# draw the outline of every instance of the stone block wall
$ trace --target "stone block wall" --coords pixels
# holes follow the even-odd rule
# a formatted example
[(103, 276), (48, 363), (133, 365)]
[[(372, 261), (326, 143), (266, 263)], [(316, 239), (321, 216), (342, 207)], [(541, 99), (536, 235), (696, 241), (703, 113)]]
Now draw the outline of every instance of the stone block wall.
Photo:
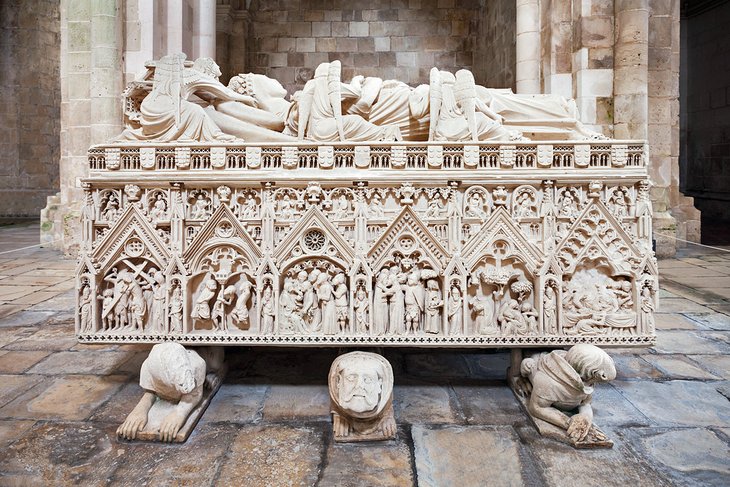
[(343, 63), (343, 79), (349, 79), (355, 74), (401, 80), (412, 85), (427, 83), (429, 70), (434, 66), (454, 71), (461, 68), (473, 69), (475, 62), (474, 55), (480, 9), (479, 0), (456, 1), (452, 0), (374, 0), (364, 3), (359, 3), (336, 0), (284, 0), (275, 2), (254, 0), (248, 9), (250, 20), (247, 39), (246, 70), (265, 74), (281, 81), (290, 93), (302, 88), (305, 82), (311, 78), (318, 64), (338, 59)]
[(59, 6), (56, 0), (28, 0), (21, 2), (0, 2), (0, 91), (2, 98), (0, 105), (0, 217), (37, 216), (46, 203), (46, 197), (58, 191), (59, 180), (60, 130), (59, 36), (60, 28)]
[(484, 2), (478, 18), (476, 42), (473, 65), (473, 72), (478, 83), (494, 88), (511, 88), (515, 90), (515, 76), (516, 54), (515, 49), (516, 5), (515, 0), (491, 0)]
[(684, 124), (686, 140), (681, 161), (683, 167), (687, 192), (694, 196), (698, 207), (703, 213), (703, 219), (717, 219), (730, 222), (730, 212), (728, 208), (730, 201), (730, 71), (726, 67), (730, 53), (730, 3), (726, 3), (686, 18), (683, 25), (686, 29), (685, 62), (682, 67), (682, 74), (686, 81), (683, 94), (685, 103)]

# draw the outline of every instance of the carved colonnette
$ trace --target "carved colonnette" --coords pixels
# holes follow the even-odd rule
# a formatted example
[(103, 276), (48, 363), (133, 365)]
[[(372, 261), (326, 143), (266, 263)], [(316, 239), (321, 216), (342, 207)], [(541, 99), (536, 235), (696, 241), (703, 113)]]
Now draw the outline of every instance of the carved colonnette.
[(452, 347), (549, 347), (585, 343), (642, 347), (653, 343), (658, 269), (651, 249), (651, 208), (644, 142), (596, 140), (562, 142), (388, 142), (315, 144), (308, 142), (275, 144), (225, 143), (119, 143), (89, 149), (89, 177), (84, 179), (83, 242), (77, 275), (78, 297), (76, 331), (81, 342), (154, 342), (170, 340), (188, 344), (243, 345), (398, 345)]

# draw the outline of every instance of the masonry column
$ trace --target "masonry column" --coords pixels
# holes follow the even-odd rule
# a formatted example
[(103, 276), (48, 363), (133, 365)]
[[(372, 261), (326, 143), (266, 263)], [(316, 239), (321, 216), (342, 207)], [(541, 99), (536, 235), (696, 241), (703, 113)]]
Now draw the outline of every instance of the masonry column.
[(183, 45), (183, 0), (167, 0), (166, 8), (165, 29), (166, 49), (163, 55), (175, 53), (184, 52)]
[(215, 59), (216, 55), (216, 15), (217, 9), (215, 0), (198, 0), (195, 13), (193, 39), (193, 59), (200, 57), (209, 57)]
[(648, 0), (614, 0), (616, 34), (614, 50), (614, 138), (619, 139), (647, 139), (648, 105), (648, 51), (649, 17)]
[(540, 0), (516, 0), (516, 92), (522, 94), (536, 94), (541, 92), (540, 81), (540, 64), (541, 60), (540, 51)]

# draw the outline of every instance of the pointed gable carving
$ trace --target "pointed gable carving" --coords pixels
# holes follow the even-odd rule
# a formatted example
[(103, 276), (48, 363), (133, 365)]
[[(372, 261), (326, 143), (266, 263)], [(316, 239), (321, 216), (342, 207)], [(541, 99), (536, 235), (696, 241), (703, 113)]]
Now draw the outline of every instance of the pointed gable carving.
[(620, 223), (608, 208), (600, 200), (592, 200), (581, 213), (557, 247), (554, 255), (561, 269), (564, 274), (572, 274), (580, 263), (587, 260), (594, 261), (599, 261), (611, 268), (615, 274), (630, 274), (640, 267), (643, 257), (642, 253)]
[(313, 206), (307, 210), (274, 250), (274, 259), (281, 264), (280, 269), (286, 269), (285, 263), (307, 255), (316, 256), (326, 256), (338, 260), (345, 269), (349, 268), (349, 263), (354, 257), (355, 253), (353, 248), (319, 208)]
[(543, 258), (542, 251), (527, 239), (519, 227), (515, 224), (507, 210), (503, 207), (498, 207), (483, 224), (481, 228), (464, 246), (462, 253), (467, 268), (472, 269), (486, 255), (494, 242), (498, 240), (504, 240), (510, 243), (516, 257), (524, 263), (530, 272), (534, 273), (539, 266)]
[(412, 253), (418, 250), (430, 263), (434, 269), (443, 270), (447, 263), (448, 254), (446, 250), (438, 240), (428, 229), (411, 208), (407, 206), (401, 212), (387, 228), (373, 245), (368, 253), (368, 260), (371, 264), (371, 269), (375, 270), (380, 268), (391, 256), (394, 251), (405, 253)]
[(92, 260), (98, 262), (101, 269), (106, 269), (110, 262), (115, 262), (123, 254), (131, 258), (141, 257), (153, 260), (160, 266), (165, 266), (170, 256), (166, 245), (147, 219), (135, 205), (129, 205), (118, 220), (97, 246), (92, 255)]
[(185, 262), (191, 262), (195, 269), (211, 248), (219, 246), (227, 246), (236, 248), (241, 251), (247, 260), (249, 268), (254, 268), (262, 255), (261, 250), (227, 205), (223, 204), (217, 208), (195, 236), (183, 254)]
[(95, 275), (97, 272), (97, 268), (89, 257), (84, 255), (80, 259), (76, 267), (76, 275), (79, 276), (84, 275), (82, 274)]
[(183, 261), (176, 254), (171, 257), (165, 273), (169, 276), (174, 275), (182, 275), (184, 276), (189, 274), (187, 267)]

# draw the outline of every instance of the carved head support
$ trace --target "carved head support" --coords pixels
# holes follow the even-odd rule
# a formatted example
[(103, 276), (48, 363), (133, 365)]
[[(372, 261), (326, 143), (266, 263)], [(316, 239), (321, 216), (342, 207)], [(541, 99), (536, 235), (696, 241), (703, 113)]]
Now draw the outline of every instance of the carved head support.
[(601, 382), (607, 382), (616, 378), (616, 371), (614, 363), (610, 356), (604, 351), (596, 346), (589, 344), (577, 344), (570, 348), (565, 357), (567, 361), (578, 373), (586, 384), (590, 385)]
[(375, 418), (381, 414), (392, 398), (393, 376), (392, 368), (386, 359), (373, 353), (356, 351), (339, 356), (333, 363), (331, 367), (328, 380), (330, 395), (333, 404), (345, 414), (354, 418), (363, 419)]

